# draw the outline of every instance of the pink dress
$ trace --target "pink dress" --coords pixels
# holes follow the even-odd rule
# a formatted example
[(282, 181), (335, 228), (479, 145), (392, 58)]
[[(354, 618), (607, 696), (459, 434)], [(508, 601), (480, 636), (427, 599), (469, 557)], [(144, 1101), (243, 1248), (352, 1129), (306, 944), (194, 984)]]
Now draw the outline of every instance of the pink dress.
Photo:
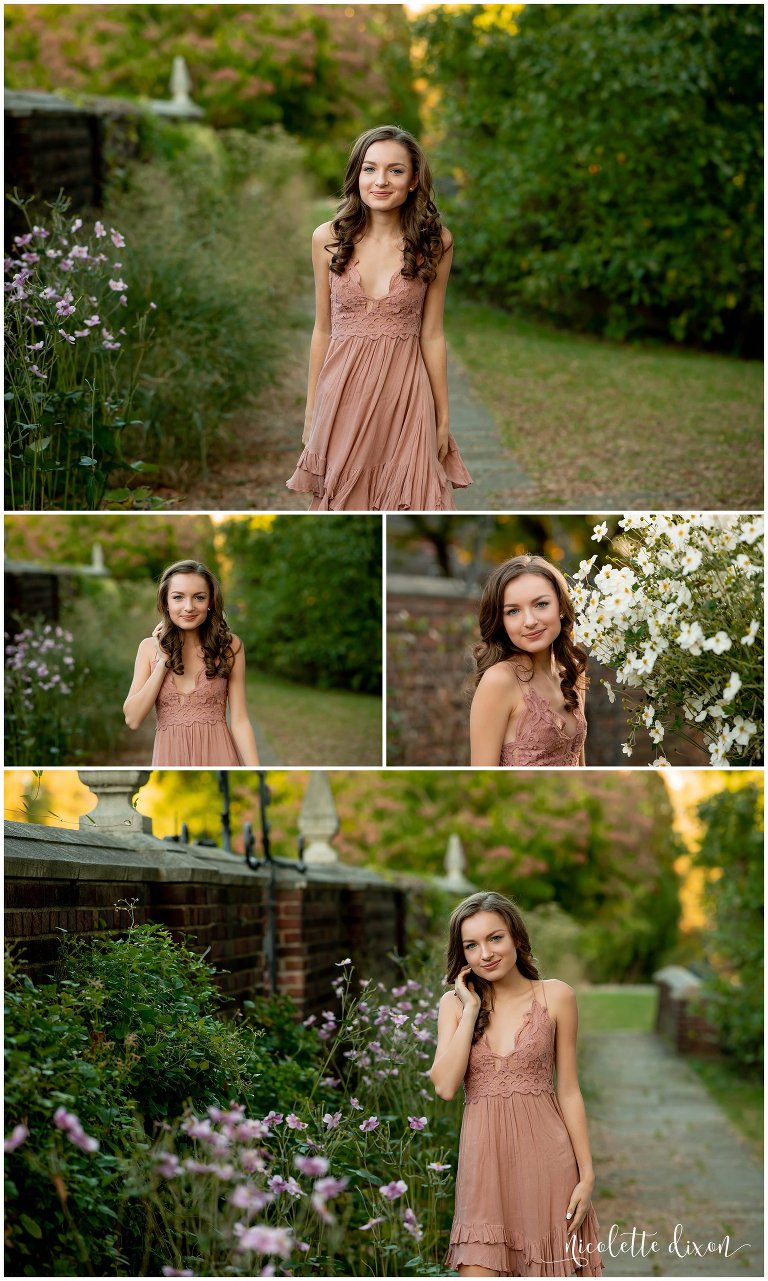
[(465, 1104), (458, 1159), (455, 1211), (446, 1266), (473, 1265), (495, 1270), (505, 1277), (602, 1276), (602, 1259), (597, 1247), (599, 1225), (593, 1209), (589, 1210), (574, 1240), (570, 1242), (565, 1214), (579, 1177), (571, 1141), (553, 1086), (555, 1027), (546, 1007), (537, 1001), (532, 983), (532, 1003), (517, 1032), (514, 1051), (502, 1057), (492, 1053), (484, 1033), (471, 1048), (465, 1080)]
[(587, 729), (582, 692), (577, 688), (578, 705), (573, 713), (576, 724), (575, 732), (570, 735), (562, 717), (555, 712), (549, 701), (528, 684), (521, 684), (524, 702), (523, 710), (517, 722), (515, 740), (503, 743), (499, 765), (506, 766), (578, 766), (581, 751), (585, 742)]
[[(168, 670), (155, 702), (156, 732), (152, 762), (153, 766), (194, 766), (198, 767), (215, 766), (221, 767), (242, 764), (226, 720), (228, 682), (226, 677), (217, 675), (210, 680), (205, 677), (205, 669), (200, 668), (193, 691), (188, 694), (179, 693), (174, 680), (174, 674)], [(158, 659), (152, 662), (153, 670)]]
[(310, 438), (286, 487), (313, 495), (310, 510), (396, 511), (401, 510), (456, 510), (451, 487), (466, 487), (472, 482), (453, 438), (449, 436), (449, 453), (441, 465), (436, 452), (436, 418), (432, 390), (418, 341), (427, 282), (393, 274), (386, 297), (371, 300), (364, 294), (355, 260), (341, 276), (330, 272), (332, 339), (318, 379)]

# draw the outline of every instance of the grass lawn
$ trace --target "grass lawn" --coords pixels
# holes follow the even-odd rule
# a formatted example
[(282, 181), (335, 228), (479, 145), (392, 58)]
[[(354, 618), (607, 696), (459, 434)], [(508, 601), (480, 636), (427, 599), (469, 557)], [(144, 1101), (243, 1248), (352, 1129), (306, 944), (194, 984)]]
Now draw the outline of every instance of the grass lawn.
[(621, 343), (573, 333), (516, 316), (482, 303), (462, 299), (448, 291), (446, 333), (475, 390), (495, 420), (503, 440), (531, 481), (528, 489), (501, 494), (508, 509), (570, 507), (576, 510), (626, 509), (638, 504), (649, 509), (762, 509), (762, 364), (658, 343)]
[(249, 711), (282, 765), (330, 766), (382, 765), (382, 701), (379, 697), (336, 690), (319, 690), (260, 673), (247, 673)]
[(640, 989), (631, 987), (624, 991), (612, 987), (604, 991), (598, 987), (578, 992), (579, 1030), (586, 1033), (624, 1031), (652, 1031), (656, 1006), (656, 992), (653, 986)]

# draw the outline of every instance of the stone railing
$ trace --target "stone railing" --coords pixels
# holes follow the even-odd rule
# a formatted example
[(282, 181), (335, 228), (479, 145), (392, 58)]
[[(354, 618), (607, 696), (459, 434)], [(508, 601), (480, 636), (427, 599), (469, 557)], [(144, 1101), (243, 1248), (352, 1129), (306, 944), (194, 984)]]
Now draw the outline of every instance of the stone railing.
[(685, 1053), (710, 1054), (719, 1052), (719, 1039), (717, 1031), (696, 1007), (702, 988), (701, 981), (690, 971), (680, 966), (667, 966), (654, 973), (653, 979), (658, 991), (658, 1001), (655, 1027), (657, 1032), (670, 1038), (678, 1051)]

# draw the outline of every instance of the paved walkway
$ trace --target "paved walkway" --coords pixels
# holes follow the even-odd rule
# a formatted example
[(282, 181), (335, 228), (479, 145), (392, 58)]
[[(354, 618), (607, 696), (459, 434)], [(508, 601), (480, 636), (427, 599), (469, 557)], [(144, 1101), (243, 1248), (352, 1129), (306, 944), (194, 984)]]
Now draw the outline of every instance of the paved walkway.
[(465, 371), (453, 352), (449, 350), (449, 396), (451, 431), (457, 441), (463, 458), (473, 478), (473, 484), (466, 489), (453, 490), (458, 509), (463, 511), (506, 510), (506, 504), (502, 495), (511, 490), (521, 492), (530, 490), (530, 480), (511, 454), (502, 444), (498, 429), (488, 410), (471, 387)]
[[(642, 1277), (648, 1276), (709, 1277), (763, 1276), (762, 1167), (741, 1135), (735, 1130), (683, 1058), (652, 1032), (591, 1033), (584, 1037), (582, 1074), (586, 1092), (593, 1155), (598, 1181), (594, 1202), (600, 1223), (600, 1239), (606, 1242), (612, 1224), (618, 1224), (614, 1258), (604, 1253), (605, 1276)], [(724, 1245), (731, 1257), (718, 1253), (697, 1257), (693, 1244), (703, 1251), (708, 1242)], [(619, 1242), (631, 1243), (632, 1226), (636, 1227), (634, 1258), (628, 1253), (618, 1255)], [(679, 1255), (669, 1249), (677, 1223), (679, 1228)], [(641, 1257), (642, 1229), (647, 1232), (645, 1258)], [(649, 1253), (651, 1240), (659, 1244), (658, 1252)]]

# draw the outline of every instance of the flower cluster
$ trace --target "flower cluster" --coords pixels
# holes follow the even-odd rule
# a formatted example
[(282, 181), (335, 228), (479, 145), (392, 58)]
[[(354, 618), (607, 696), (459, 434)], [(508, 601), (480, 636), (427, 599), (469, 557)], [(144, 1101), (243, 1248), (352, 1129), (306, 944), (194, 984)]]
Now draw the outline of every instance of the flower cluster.
[[(617, 684), (642, 690), (641, 700), (627, 700), (631, 731), (621, 750), (630, 757), (638, 730), (646, 730), (655, 745), (661, 744), (668, 730), (694, 731), (707, 748), (712, 766), (726, 766), (734, 761), (759, 762), (762, 752), (763, 688), (762, 684), (763, 550), (763, 518), (748, 514), (625, 515), (618, 525), (625, 532), (614, 540), (615, 558), (595, 569), (598, 555), (581, 562), (570, 592), (577, 612), (575, 639), (592, 649), (595, 659), (615, 669)], [(607, 535), (607, 524), (596, 525), (592, 538), (599, 543)], [(616, 697), (611, 685), (605, 682), (611, 702)], [(656, 764), (667, 764), (662, 748)]]
[(5, 634), (6, 763), (26, 764), (47, 761), (62, 763), (76, 718), (76, 710), (73, 706), (76, 676), (76, 661), (72, 651), (73, 635), (56, 624), (31, 625), (11, 636)]

